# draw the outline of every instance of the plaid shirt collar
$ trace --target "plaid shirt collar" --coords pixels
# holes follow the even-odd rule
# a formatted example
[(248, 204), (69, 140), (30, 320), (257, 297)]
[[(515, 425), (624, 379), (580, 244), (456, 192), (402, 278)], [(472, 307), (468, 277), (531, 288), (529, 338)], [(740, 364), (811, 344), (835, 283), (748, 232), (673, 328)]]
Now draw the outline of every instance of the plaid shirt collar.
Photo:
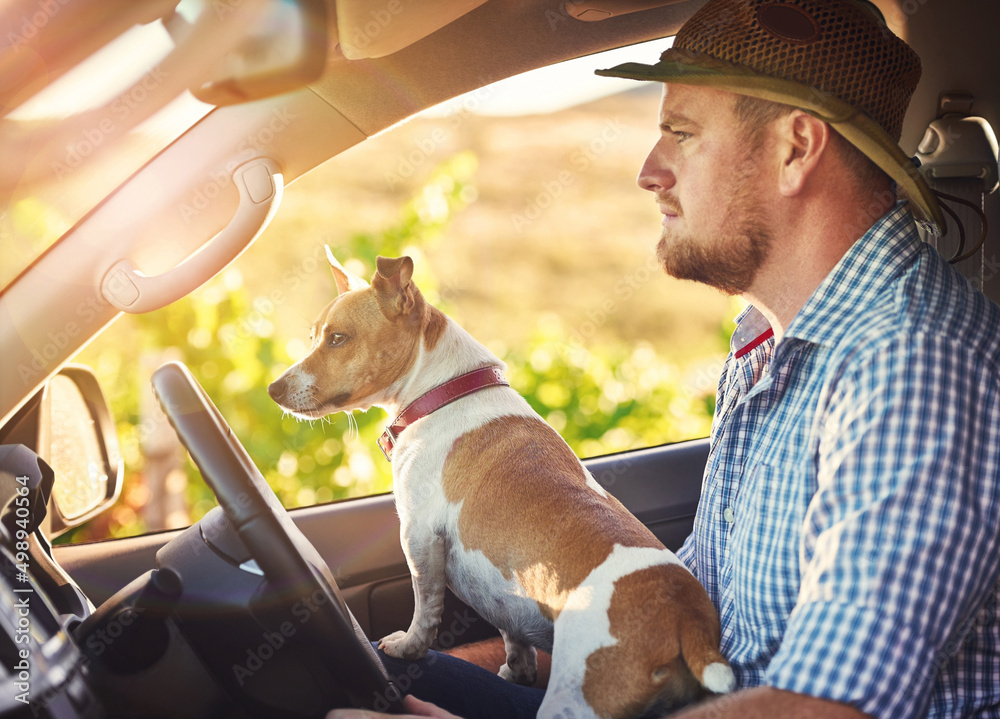
[[(796, 315), (784, 336), (819, 345), (836, 346), (852, 328), (844, 318), (856, 313), (858, 305), (874, 298), (911, 264), (921, 245), (914, 221), (906, 202), (901, 202), (874, 224), (848, 251), (820, 284)], [(730, 347), (737, 360), (774, 336), (767, 319), (752, 304), (738, 315)]]
[(797, 314), (787, 329), (785, 336), (825, 346), (836, 346), (853, 329), (845, 318), (856, 315), (860, 306), (874, 300), (911, 265), (921, 246), (912, 214), (905, 203), (901, 202), (878, 221), (853, 245), (821, 283)]

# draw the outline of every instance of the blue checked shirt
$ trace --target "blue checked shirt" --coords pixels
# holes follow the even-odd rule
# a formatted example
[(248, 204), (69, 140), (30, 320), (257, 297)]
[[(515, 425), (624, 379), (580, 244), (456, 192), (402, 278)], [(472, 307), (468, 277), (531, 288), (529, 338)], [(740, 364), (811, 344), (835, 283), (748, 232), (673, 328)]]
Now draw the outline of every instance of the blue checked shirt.
[(741, 687), (763, 685), (845, 702), (875, 717), (1000, 717), (1000, 309), (975, 290), (917, 235), (909, 210), (901, 203), (858, 240), (808, 300), (777, 345), (763, 316), (752, 306), (740, 315), (719, 389), (709, 456), (694, 530), (679, 554), (707, 589), (721, 616), (723, 653), (731, 660)]

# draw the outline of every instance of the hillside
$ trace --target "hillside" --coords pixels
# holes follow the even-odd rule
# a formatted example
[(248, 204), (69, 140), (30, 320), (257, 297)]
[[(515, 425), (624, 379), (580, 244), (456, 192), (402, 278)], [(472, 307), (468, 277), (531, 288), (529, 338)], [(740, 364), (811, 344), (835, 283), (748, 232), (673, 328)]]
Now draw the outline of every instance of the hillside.
[[(657, 88), (647, 86), (554, 114), (516, 117), (485, 117), (463, 112), (444, 117), (414, 119), (326, 163), (289, 187), (275, 221), (238, 266), (252, 292), (263, 295), (272, 290), (277, 268), (292, 267), (324, 241), (336, 250), (351, 236), (394, 224), (400, 205), (421, 188), (436, 167), (457, 153), (470, 149), (479, 161), (474, 177), (475, 199), (453, 221), (427, 255), (450, 300), (452, 314), (478, 338), (496, 338), (509, 346), (525, 341), (548, 312), (558, 316), (572, 337), (583, 344), (649, 341), (664, 358), (683, 364), (705, 353), (720, 351), (719, 324), (733, 314), (731, 301), (715, 291), (663, 276), (653, 258), (660, 218), (651, 196), (634, 185), (637, 172), (656, 137)], [(279, 334), (286, 334), (289, 321), (298, 333), (326, 301), (333, 285), (325, 271), (306, 281), (288, 306), (277, 307)]]

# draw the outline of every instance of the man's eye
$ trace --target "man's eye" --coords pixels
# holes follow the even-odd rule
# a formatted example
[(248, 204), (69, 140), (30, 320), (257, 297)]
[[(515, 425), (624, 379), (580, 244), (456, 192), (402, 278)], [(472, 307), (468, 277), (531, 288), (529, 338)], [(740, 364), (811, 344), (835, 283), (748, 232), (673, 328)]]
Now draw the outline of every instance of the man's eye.
[(692, 133), (675, 129), (671, 126), (666, 124), (662, 124), (661, 127), (664, 137), (669, 136), (675, 140), (676, 144), (680, 144), (693, 137)]
[(345, 334), (337, 333), (331, 333), (328, 338), (327, 343), (329, 347), (334, 347), (338, 346), (342, 344), (347, 340), (347, 336)]

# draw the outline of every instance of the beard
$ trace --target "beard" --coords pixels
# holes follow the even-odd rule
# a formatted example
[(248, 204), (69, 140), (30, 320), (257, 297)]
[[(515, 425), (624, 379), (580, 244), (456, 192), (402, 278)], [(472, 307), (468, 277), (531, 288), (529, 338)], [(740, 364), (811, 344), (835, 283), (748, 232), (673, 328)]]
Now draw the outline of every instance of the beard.
[[(754, 196), (756, 170), (746, 163), (737, 170), (728, 206), (722, 209), (725, 220), (717, 235), (706, 237), (665, 227), (656, 248), (657, 257), (664, 272), (678, 279), (692, 280), (714, 287), (730, 295), (741, 295), (748, 291), (769, 254), (772, 237), (760, 205)], [(660, 202), (681, 212), (678, 201), (661, 197)]]

